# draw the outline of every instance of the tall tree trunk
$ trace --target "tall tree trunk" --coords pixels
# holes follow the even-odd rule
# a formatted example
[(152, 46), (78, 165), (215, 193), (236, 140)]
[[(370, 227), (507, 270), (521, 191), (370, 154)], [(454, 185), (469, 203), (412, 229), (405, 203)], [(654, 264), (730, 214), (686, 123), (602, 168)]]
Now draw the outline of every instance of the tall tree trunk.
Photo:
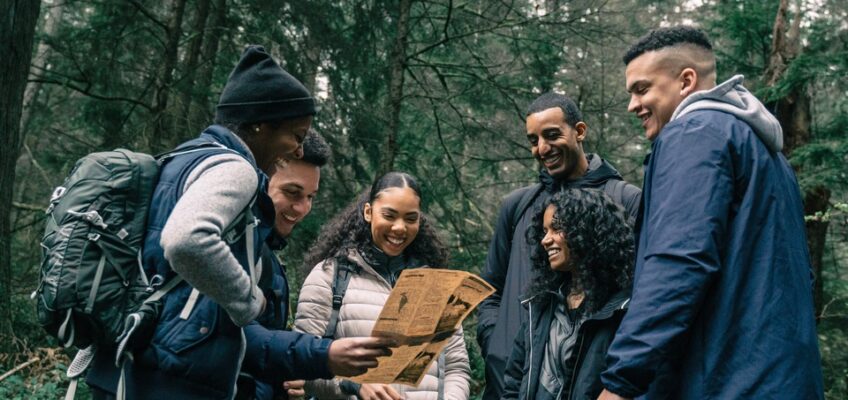
[[(24, 96), (23, 107), (21, 119), (21, 127), (24, 137), (27, 132), (32, 113), (32, 109), (37, 99), (39, 93), (42, 86), (42, 82), (35, 82), (27, 85)], [(58, 3), (49, 7), (49, 11), (42, 30), (44, 38), (51, 38), (55, 37), (59, 27), (65, 3)], [(46, 40), (41, 40), (38, 44), (34, 57), (32, 61), (31, 71), (33, 75), (44, 70), (48, 63), (50, 46)]]
[[(16, 173), (18, 177), (22, 177), (24, 179), (16, 179), (16, 187), (14, 192), (17, 197), (16, 201), (25, 202), (32, 200), (26, 196), (38, 192), (32, 188), (50, 184), (47, 175), (38, 165), (32, 154), (39, 151), (38, 147), (28, 148), (24, 140), (28, 135), (34, 110), (37, 106), (43, 84), (42, 82), (31, 82), (27, 84), (24, 96), (20, 123), (21, 135), (21, 145), (26, 154), (21, 156), (23, 162)], [(44, 7), (45, 18), (36, 50), (31, 61), (30, 76), (42, 75), (48, 65), (51, 47), (49, 41), (56, 37), (64, 9), (66, 3), (56, 3)], [(30, 174), (33, 167), (41, 172), (39, 178), (35, 178), (36, 173)], [(13, 225), (22, 216), (19, 212), (13, 220)]]
[(194, 92), (196, 96), (192, 103), (192, 109), (190, 113), (190, 117), (191, 121), (197, 121), (200, 123), (206, 123), (211, 122), (211, 118), (214, 114), (209, 113), (212, 109), (207, 93), (209, 93), (215, 70), (218, 49), (222, 38), (226, 28), (227, 6), (227, 0), (216, 0), (214, 6), (214, 11), (205, 31), (201, 53), (201, 60), (195, 82), (195, 88)]
[[(0, 111), (0, 187), (5, 189), (0, 191), (0, 336), (7, 337), (12, 333), (12, 322), (11, 305), (12, 287), (11, 243), (12, 237), (10, 221), (12, 206), (12, 190), (15, 178), (15, 166), (23, 140), (20, 124), (23, 98), (30, 66), (34, 36), (40, 8), (40, 0), (12, 0), (4, 2), (6, 6), (2, 7), (3, 22), (0, 26)], [(10, 343), (4, 339), (2, 343)]]
[(302, 76), (302, 82), (310, 91), (314, 97), (317, 90), (316, 81), (318, 71), (320, 63), (321, 49), (321, 45), (317, 39), (315, 31), (310, 29), (305, 39), (305, 57), (307, 61), (302, 70), (297, 72)]
[(177, 114), (178, 118), (182, 118), (181, 123), (177, 124), (178, 128), (177, 137), (179, 142), (196, 134), (197, 125), (202, 122), (192, 120), (190, 111), (196, 94), (196, 88), (194, 84), (197, 69), (199, 64), (210, 6), (210, 0), (198, 0), (197, 10), (193, 27), (191, 31), (193, 36), (189, 43), (184, 70), (185, 74), (181, 80), (181, 95), (179, 104), (180, 110)]
[(400, 115), (403, 98), (403, 89), (406, 64), (406, 53), (409, 25), (409, 18), (411, 6), (411, 0), (400, 0), (397, 27), (397, 34), (391, 55), (389, 75), (389, 91), (385, 108), (388, 112), (386, 136), (380, 167), (379, 176), (394, 169), (394, 163), (398, 150), (397, 136), (400, 123)]
[(168, 17), (166, 36), (167, 35), (162, 63), (157, 76), (154, 109), (153, 113), (155, 120), (152, 145), (152, 151), (157, 152), (169, 147), (174, 143), (172, 118), (168, 112), (168, 103), (173, 80), (174, 72), (177, 62), (179, 43), (182, 31), (181, 27), (185, 9), (186, 0), (172, 0)]
[[(810, 142), (812, 137), (810, 100), (806, 85), (802, 84), (791, 89), (787, 95), (770, 103), (783, 130), (784, 136), (784, 154), (788, 157), (797, 148)], [(769, 63), (765, 76), (765, 81), (768, 86), (776, 85), (782, 78), (792, 60), (798, 56), (800, 51), (800, 30), (801, 14), (797, 12), (788, 29), (788, 0), (781, 0), (774, 25), (772, 46)], [(820, 315), (823, 307), (823, 288), (822, 275), (823, 259), (828, 227), (828, 221), (811, 220), (806, 222), (806, 231), (812, 266), (816, 279), (813, 293), (816, 316)], [(830, 189), (824, 186), (817, 186), (807, 189), (803, 195), (804, 201), (805, 215), (810, 215), (827, 210), (831, 194)]]

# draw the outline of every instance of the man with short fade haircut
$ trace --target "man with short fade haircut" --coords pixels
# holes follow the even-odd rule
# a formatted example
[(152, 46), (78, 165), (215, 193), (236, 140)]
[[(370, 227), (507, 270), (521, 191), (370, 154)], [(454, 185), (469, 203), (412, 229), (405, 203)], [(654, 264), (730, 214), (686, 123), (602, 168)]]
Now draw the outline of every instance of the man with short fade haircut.
[(523, 319), (527, 318), (527, 312), (519, 300), (531, 279), (530, 262), (531, 249), (525, 235), (532, 222), (534, 212), (556, 191), (571, 188), (595, 188), (603, 191), (626, 209), (631, 219), (638, 213), (640, 189), (623, 181), (618, 172), (598, 155), (584, 153), (582, 145), (588, 134), (588, 128), (579, 109), (572, 99), (562, 94), (548, 93), (540, 96), (528, 107), (526, 123), (526, 135), (531, 147), (531, 154), (540, 164), (539, 183), (518, 189), (506, 196), (500, 209), (482, 277), (496, 288), (496, 292), (480, 304), (477, 338), (486, 362), (486, 387), (483, 398), (487, 400), (501, 399), (504, 386), (504, 369)]
[[(275, 216), (274, 229), (262, 249), (262, 266), (270, 266), (271, 274), (264, 277), (271, 282), (259, 282), (264, 289), (268, 306), (258, 319), (244, 328), (247, 344), (243, 368), (238, 381), (237, 399), (255, 399), (259, 400), (303, 396), (303, 380), (295, 381), (289, 380), (304, 377), (300, 371), (306, 365), (327, 363), (326, 357), (317, 350), (314, 336), (292, 331), (288, 328), (289, 312), (289, 289), (285, 266), (282, 261), (274, 252), (285, 248), (295, 226), (310, 213), (313, 201), (319, 190), (321, 168), (330, 160), (331, 150), (324, 138), (311, 129), (303, 141), (301, 159), (284, 158), (279, 162), (269, 180), (268, 193), (274, 205)], [(331, 339), (318, 339), (318, 342), (329, 342)]]
[[(782, 130), (776, 119), (742, 85), (742, 75), (716, 85), (715, 59), (710, 42), (702, 32), (689, 26), (657, 29), (639, 40), (625, 55), (627, 91), (632, 95), (628, 110), (638, 116), (653, 147), (645, 171), (642, 213), (637, 221), (638, 248), (632, 301), (608, 352), (601, 399), (631, 398), (647, 394), (646, 398), (699, 399), (822, 399), (823, 387), (812, 298), (812, 275), (805, 235), (802, 201), (794, 172), (782, 153)], [(670, 373), (659, 373), (660, 366), (671, 365)], [(661, 377), (665, 384), (652, 386)]]

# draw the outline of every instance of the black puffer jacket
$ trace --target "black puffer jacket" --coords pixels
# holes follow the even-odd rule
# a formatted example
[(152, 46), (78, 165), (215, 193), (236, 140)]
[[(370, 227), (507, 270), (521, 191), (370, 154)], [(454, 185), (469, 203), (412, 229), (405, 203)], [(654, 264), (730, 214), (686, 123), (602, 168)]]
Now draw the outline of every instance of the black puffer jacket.
[[(607, 351), (626, 309), (630, 294), (623, 292), (619, 292), (611, 297), (601, 309), (589, 315), (579, 328), (575, 347), (563, 370), (572, 372), (571, 377), (566, 379), (559, 398), (563, 400), (596, 399), (603, 389), (600, 379), (600, 373), (604, 370)], [(522, 303), (528, 307), (529, 319), (523, 322), (508, 362), (504, 376), (504, 391), (502, 399), (534, 400), (540, 385), (539, 378), (556, 306), (557, 297), (552, 294), (535, 296)]]

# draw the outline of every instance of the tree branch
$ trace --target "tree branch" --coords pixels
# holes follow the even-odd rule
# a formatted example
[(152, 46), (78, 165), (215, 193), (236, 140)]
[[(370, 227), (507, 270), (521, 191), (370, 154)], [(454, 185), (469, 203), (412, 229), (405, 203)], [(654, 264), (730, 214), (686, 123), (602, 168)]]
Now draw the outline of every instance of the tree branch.
[(119, 96), (108, 96), (96, 94), (91, 92), (90, 88), (82, 88), (65, 81), (61, 81), (43, 78), (34, 78), (27, 81), (29, 82), (53, 84), (66, 87), (89, 97), (106, 101), (121, 101), (141, 106), (149, 111), (153, 111), (153, 107), (137, 99)]
[(3, 374), (4, 375), (0, 376), (0, 381), (4, 380), (8, 377), (34, 363), (40, 361), (40, 357), (34, 357), (34, 358), (17, 366)]
[(43, 212), (45, 209), (45, 207), (37, 205), (23, 203), (17, 202), (13, 202), (12, 204), (14, 208), (20, 209), (21, 210), (37, 212)]
[(165, 23), (161, 21), (141, 4), (136, 0), (128, 0), (130, 4), (131, 4), (140, 12), (154, 23), (163, 29), (167, 33), (171, 30)]

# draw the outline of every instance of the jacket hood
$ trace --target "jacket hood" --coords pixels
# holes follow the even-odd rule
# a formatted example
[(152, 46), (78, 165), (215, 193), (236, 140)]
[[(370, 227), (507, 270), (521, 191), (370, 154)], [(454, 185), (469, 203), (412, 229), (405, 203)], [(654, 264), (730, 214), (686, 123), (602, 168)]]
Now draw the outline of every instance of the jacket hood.
[(564, 188), (596, 188), (604, 185), (606, 181), (612, 179), (621, 180), (622, 178), (618, 171), (609, 163), (596, 154), (588, 153), (586, 155), (588, 163), (588, 170), (583, 176), (575, 180), (565, 181), (559, 180), (551, 176), (543, 167), (539, 173), (539, 180), (543, 185), (546, 191), (552, 193)]
[(781, 126), (777, 120), (754, 95), (749, 92), (741, 83), (745, 78), (741, 75), (737, 75), (709, 90), (695, 92), (683, 100), (676, 109), (671, 118), (672, 121), (690, 112), (701, 110), (715, 110), (730, 113), (748, 124), (771, 152), (780, 152), (783, 147), (783, 135)]

